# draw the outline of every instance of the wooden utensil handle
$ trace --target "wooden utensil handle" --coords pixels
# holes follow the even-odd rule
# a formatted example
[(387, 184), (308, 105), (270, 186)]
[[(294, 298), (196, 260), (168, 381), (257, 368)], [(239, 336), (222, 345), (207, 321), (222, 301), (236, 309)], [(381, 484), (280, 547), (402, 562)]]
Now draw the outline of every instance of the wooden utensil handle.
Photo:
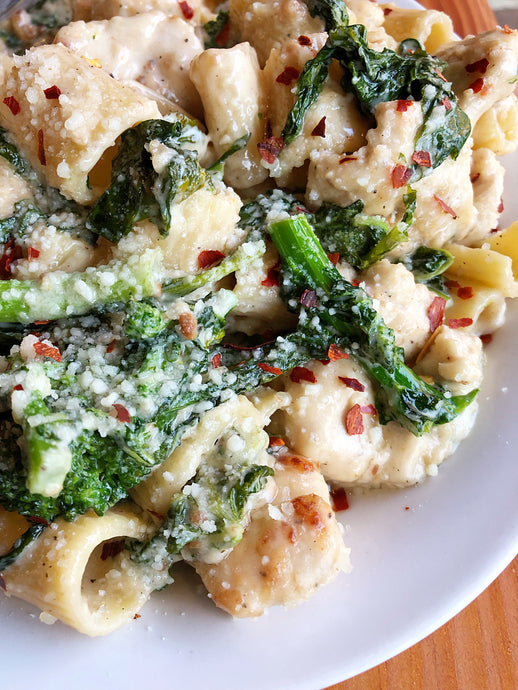
[(448, 14), (452, 18), (456, 32), (461, 36), (469, 34), (474, 34), (494, 28), (497, 23), (495, 16), (488, 4), (487, 0), (420, 0), (420, 3), (428, 9), (433, 9), (440, 10)]

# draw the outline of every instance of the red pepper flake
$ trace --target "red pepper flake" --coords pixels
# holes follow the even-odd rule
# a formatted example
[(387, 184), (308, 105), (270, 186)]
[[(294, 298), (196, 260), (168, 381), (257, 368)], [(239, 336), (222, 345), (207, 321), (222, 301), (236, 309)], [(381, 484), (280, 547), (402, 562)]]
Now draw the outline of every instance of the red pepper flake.
[(349, 505), (347, 495), (345, 489), (342, 487), (338, 487), (331, 490), (330, 495), (331, 497), (333, 510), (336, 512), (344, 511), (349, 509)]
[(435, 296), (427, 310), (427, 315), (429, 320), (430, 326), (430, 330), (433, 334), (435, 331), (443, 322), (446, 304), (446, 300), (439, 296)]
[(446, 95), (442, 100), (441, 102), (444, 107), (445, 107), (446, 111), (450, 111), (452, 108), (453, 107), (451, 102), (449, 98)]
[(221, 365), (221, 354), (219, 353), (215, 353), (211, 360), (212, 367), (216, 369), (220, 367)]
[(374, 405), (370, 404), (362, 406), (361, 405), (360, 409), (363, 414), (369, 414), (376, 415), (377, 411)]
[(46, 344), (41, 342), (37, 342), (32, 346), (37, 354), (46, 357), (50, 358), (58, 362), (62, 362), (62, 358), (61, 354), (57, 348)]
[(444, 212), (450, 214), (455, 220), (457, 217), (457, 215), (454, 210), (443, 201), (438, 195), (434, 194), (434, 199), (437, 201)]
[(453, 329), (462, 328), (468, 327), (473, 324), (473, 319), (467, 317), (457, 318), (458, 319), (452, 318), (447, 320), (448, 326)]
[(337, 361), (341, 359), (348, 359), (349, 355), (338, 347), (336, 344), (331, 344), (328, 350), (328, 357), (330, 361)]
[(497, 211), (499, 214), (503, 213), (504, 209), (504, 203), (502, 198), (499, 205)]
[(42, 166), (46, 166), (46, 157), (44, 143), (44, 133), (42, 129), (39, 129), (37, 135), (38, 138), (37, 143), (37, 153), (38, 159)]
[(294, 367), (290, 373), (290, 380), (295, 383), (299, 383), (302, 381), (314, 384), (318, 382), (313, 371), (305, 367)]
[(338, 253), (332, 253), (327, 255), (330, 262), (335, 266), (338, 264), (340, 258), (340, 254)]
[(106, 352), (109, 353), (113, 352), (117, 342), (117, 339), (114, 339), (108, 344)]
[(198, 266), (202, 269), (206, 269), (214, 266), (220, 263), (225, 257), (223, 253), (217, 250), (203, 250), (198, 256)]
[(456, 289), (461, 287), (460, 283), (456, 282), (458, 281), (451, 280), (447, 280), (449, 281), (445, 281), (445, 287), (449, 289)]
[(12, 96), (8, 96), (3, 99), (3, 103), (10, 109), (12, 114), (16, 116), (20, 111), (21, 110), (20, 105), (16, 98)]
[(466, 65), (465, 70), (469, 73), (474, 73), (485, 74), (489, 66), (489, 62), (486, 57), (468, 65)]
[(180, 330), (183, 336), (188, 340), (194, 340), (198, 333), (198, 326), (197, 319), (191, 311), (182, 312), (179, 316), (179, 324)]
[(121, 423), (131, 423), (131, 417), (126, 407), (119, 403), (115, 403), (113, 406), (116, 411), (118, 419)]
[(414, 103), (414, 101), (408, 100), (398, 100), (396, 111), (399, 112), (406, 112), (410, 106)]
[(448, 82), (448, 79), (436, 68), (434, 68), (434, 70), (439, 77), (445, 82)]
[(135, 613), (133, 617), (134, 620), (136, 620), (140, 618), (141, 618), (141, 614), (137, 613)]
[(277, 262), (276, 264), (268, 269), (267, 275), (265, 279), (261, 281), (261, 285), (268, 287), (274, 287), (280, 285), (280, 262)]
[(23, 257), (23, 252), (20, 245), (16, 244), (15, 240), (12, 236), (4, 245), (4, 251), (0, 258), (0, 279), (5, 280), (11, 278), (11, 266), (13, 262)]
[(423, 151), (415, 151), (412, 156), (412, 160), (418, 165), (429, 168), (431, 167), (431, 160), (429, 152)]
[(115, 541), (108, 541), (103, 544), (103, 546), (100, 558), (103, 562), (109, 558), (112, 558), (116, 556), (124, 550), (124, 540), (120, 539)]
[(51, 322), (48, 320), (38, 320), (33, 322), (35, 323), (33, 324), (38, 325), (45, 325)]
[(220, 47), (225, 47), (228, 42), (230, 34), (230, 22), (227, 22), (220, 32), (216, 35), (215, 40), (216, 44)]
[(463, 286), (465, 287), (460, 287), (457, 292), (458, 297), (461, 299), (466, 300), (470, 299), (474, 296), (474, 292), (472, 287), (468, 286)]
[(41, 524), (46, 526), (50, 526), (50, 523), (45, 519), (39, 516), (32, 515), (27, 517), (28, 520), (36, 524)]
[(323, 116), (316, 126), (312, 129), (311, 136), (325, 138), (326, 120), (326, 116)]
[(397, 189), (406, 185), (410, 179), (412, 175), (412, 170), (401, 164), (397, 164), (393, 169), (391, 175), (393, 189)]
[(346, 162), (349, 162), (358, 160), (358, 158), (353, 156), (346, 156), (339, 160), (339, 164), (342, 164)]
[(298, 40), (299, 45), (304, 46), (310, 46), (311, 44), (311, 40), (308, 36), (304, 35), (300, 35), (297, 40)]
[(348, 387), (356, 391), (361, 392), (365, 391), (365, 387), (358, 379), (339, 376), (338, 377), (339, 380)]
[(38, 258), (40, 254), (40, 251), (32, 247), (28, 248), (27, 258), (30, 262), (33, 259)]
[(45, 89), (44, 90), (45, 97), (49, 100), (58, 99), (61, 94), (61, 91), (58, 86), (54, 85)]
[(257, 144), (258, 151), (261, 157), (269, 164), (273, 164), (276, 160), (279, 154), (285, 146), (284, 140), (282, 138), (272, 136)]
[(281, 447), (286, 445), (284, 440), (282, 438), (274, 436), (270, 436), (269, 439), (269, 447)]
[(503, 28), (504, 33), (509, 34), (513, 33), (513, 31), (506, 23)]
[(259, 362), (257, 364), (259, 368), (268, 373), (278, 376), (283, 374), (282, 370), (276, 367), (271, 366), (265, 363)]
[(349, 435), (361, 435), (364, 431), (363, 420), (362, 415), (361, 408), (359, 404), (354, 404), (351, 408), (347, 413), (345, 422), (346, 430)]
[(190, 5), (184, 0), (180, 0), (178, 4), (180, 8), (185, 19), (188, 20), (192, 19), (194, 15), (194, 12)]
[(384, 16), (388, 16), (393, 10), (390, 8), (384, 8)]
[(473, 184), (476, 183), (480, 177), (481, 173), (479, 172), (470, 177), (472, 185)]
[(277, 76), (276, 81), (277, 82), (285, 85), (289, 85), (293, 82), (299, 78), (300, 72), (298, 69), (292, 66), (286, 66), (282, 72)]
[(324, 366), (326, 366), (330, 364), (331, 360), (329, 359), (320, 359), (322, 360), (317, 360)]
[(13, 391), (15, 391), (24, 390), (22, 385), (20, 384), (18, 384), (13, 387)]
[(317, 306), (318, 302), (317, 296), (315, 291), (307, 289), (305, 289), (301, 296), (299, 301), (301, 305), (307, 308), (313, 308)]
[(468, 88), (472, 90), (474, 93), (478, 93), (483, 89), (484, 85), (484, 79), (481, 78), (477, 78)]
[(484, 334), (480, 336), (480, 340), (481, 340), (483, 344), (487, 344), (491, 343), (493, 338), (492, 334)]
[(351, 286), (352, 285), (355, 287), (359, 287), (360, 285), (360, 280), (358, 279), (353, 279), (349, 282), (351, 282)]

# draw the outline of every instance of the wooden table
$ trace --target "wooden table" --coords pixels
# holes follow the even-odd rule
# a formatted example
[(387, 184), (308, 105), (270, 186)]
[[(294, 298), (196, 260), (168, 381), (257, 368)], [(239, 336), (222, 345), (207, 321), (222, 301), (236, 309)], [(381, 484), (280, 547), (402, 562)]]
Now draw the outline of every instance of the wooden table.
[[(371, 670), (334, 686), (330, 690), (518, 690), (518, 556), (499, 577), (468, 607), (434, 633), (408, 650)], [(496, 20), (486, 0), (421, 0), (422, 5), (449, 13), (459, 34), (478, 33), (495, 26)]]

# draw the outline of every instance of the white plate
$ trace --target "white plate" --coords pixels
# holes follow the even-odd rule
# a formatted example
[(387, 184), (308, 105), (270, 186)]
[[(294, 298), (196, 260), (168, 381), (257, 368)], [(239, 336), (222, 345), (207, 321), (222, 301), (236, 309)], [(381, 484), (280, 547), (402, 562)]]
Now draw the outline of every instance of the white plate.
[[(342, 515), (354, 567), (352, 574), (342, 576), (307, 603), (293, 610), (275, 609), (258, 621), (235, 621), (215, 608), (194, 579), (182, 576), (166, 591), (155, 594), (136, 622), (106, 638), (88, 639), (58, 623), (49, 627), (38, 622), (36, 609), (17, 600), (0, 597), (0, 650), (1, 686), (7, 690), (25, 690), (31, 687), (58, 690), (126, 689), (140, 686), (161, 690), (183, 687), (217, 690), (314, 689), (347, 679), (391, 657), (428, 635), (473, 600), (507, 565), (518, 552), (518, 479), (517, 368), (515, 357), (518, 307), (510, 304), (508, 323), (488, 347), (487, 378), (480, 396), (481, 407), (475, 432), (441, 468), (438, 477), (410, 490), (352, 497), (350, 510)], [(518, 218), (518, 198), (512, 190), (518, 180), (518, 156), (505, 160), (508, 168), (505, 222)], [(415, 6), (403, 0), (400, 5)]]

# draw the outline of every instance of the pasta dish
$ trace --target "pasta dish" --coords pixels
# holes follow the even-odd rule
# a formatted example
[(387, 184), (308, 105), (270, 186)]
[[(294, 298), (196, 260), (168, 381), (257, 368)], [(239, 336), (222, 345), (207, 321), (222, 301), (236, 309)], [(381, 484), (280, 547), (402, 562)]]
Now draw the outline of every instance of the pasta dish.
[(223, 5), (207, 0), (41, 0), (2, 22), (0, 130), (0, 340), (0, 588), (39, 607), (43, 622), (62, 621), (91, 636), (107, 634), (134, 618), (153, 592), (173, 583), (177, 562), (191, 564), (215, 604), (235, 617), (256, 617), (274, 605), (296, 606), (350, 567), (346, 538), (335, 514), (347, 508), (348, 491), (409, 487), (432, 477), (474, 426), (487, 342), (505, 322), (506, 300), (518, 296), (518, 223), (500, 228), (504, 170), (498, 159), (518, 145), (518, 32), (505, 27), (459, 41), (446, 14), (360, 0), (233, 0)]

